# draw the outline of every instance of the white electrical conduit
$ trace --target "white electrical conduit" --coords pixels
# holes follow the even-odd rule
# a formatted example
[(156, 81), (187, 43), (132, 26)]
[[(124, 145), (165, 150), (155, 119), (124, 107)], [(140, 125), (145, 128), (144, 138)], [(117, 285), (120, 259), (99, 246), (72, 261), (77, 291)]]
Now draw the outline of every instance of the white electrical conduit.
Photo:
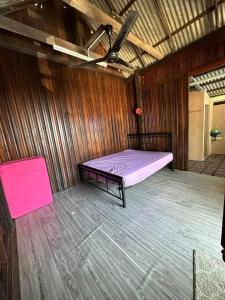
[[(81, 59), (87, 61), (91, 61), (95, 59), (89, 56), (87, 56), (83, 54), (81, 54), (79, 53), (68, 49), (57, 45), (53, 44), (53, 49), (62, 53), (64, 53)], [(107, 63), (103, 62), (101, 62), (96, 64), (100, 65), (104, 67), (107, 67)]]

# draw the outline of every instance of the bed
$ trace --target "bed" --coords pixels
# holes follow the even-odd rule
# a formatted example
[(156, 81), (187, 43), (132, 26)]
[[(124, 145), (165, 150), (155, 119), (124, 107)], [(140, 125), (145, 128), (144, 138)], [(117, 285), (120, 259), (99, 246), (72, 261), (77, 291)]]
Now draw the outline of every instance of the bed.
[[(168, 165), (170, 166), (171, 170), (174, 170), (173, 157), (173, 135), (170, 131), (165, 133), (156, 133), (134, 134), (130, 134), (127, 136), (128, 140), (128, 147), (129, 149), (91, 160), (78, 165), (80, 175), (81, 183), (87, 182), (108, 193), (121, 200), (124, 208), (126, 207), (126, 199), (125, 190), (130, 187), (144, 180), (156, 172)], [(165, 151), (155, 151), (155, 149), (161, 149)]]

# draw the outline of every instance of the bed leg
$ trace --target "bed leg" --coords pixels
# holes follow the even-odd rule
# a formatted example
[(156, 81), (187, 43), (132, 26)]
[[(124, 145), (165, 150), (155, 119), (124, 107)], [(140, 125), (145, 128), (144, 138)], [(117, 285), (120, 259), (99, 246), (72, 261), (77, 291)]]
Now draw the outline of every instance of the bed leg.
[(174, 172), (174, 161), (172, 161), (169, 166), (172, 172), (173, 170)]
[(223, 260), (225, 263), (225, 250), (224, 249), (221, 251)]
[(126, 200), (125, 189), (123, 183), (122, 184), (121, 188), (122, 194), (123, 208), (126, 208)]
[(83, 171), (80, 165), (78, 165), (78, 169), (79, 173), (80, 181), (82, 184), (84, 182), (83, 173)]

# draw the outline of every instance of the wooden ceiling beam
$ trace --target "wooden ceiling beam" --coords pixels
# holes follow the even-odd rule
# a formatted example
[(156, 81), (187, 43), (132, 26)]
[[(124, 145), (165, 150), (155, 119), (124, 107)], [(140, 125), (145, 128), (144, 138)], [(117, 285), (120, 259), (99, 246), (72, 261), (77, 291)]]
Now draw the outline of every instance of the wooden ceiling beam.
[(140, 53), (140, 49), (138, 47), (134, 46), (132, 46), (136, 54), (137, 58), (140, 62), (143, 68), (144, 66), (145, 68), (145, 63), (143, 58)]
[(215, 29), (218, 29), (219, 27), (219, 9), (218, 8), (219, 4), (219, 0), (214, 0), (215, 10), (214, 9), (215, 13)]
[(120, 10), (119, 16), (123, 16), (129, 9), (136, 1), (137, 0), (132, 0), (128, 1), (128, 2), (121, 11)]
[[(213, 4), (213, 5), (209, 7), (204, 11), (200, 14), (198, 15), (194, 18), (181, 26), (176, 30), (170, 33), (172, 37), (188, 27), (197, 21), (204, 17), (210, 13), (212, 13), (215, 9), (215, 4)], [(168, 40), (170, 38), (168, 35), (153, 45), (153, 47), (157, 47), (161, 44)], [(219, 0), (218, 2), (218, 6), (224, 3), (225, 3), (225, 0)], [(135, 58), (131, 60), (130, 59), (129, 63), (133, 62), (136, 58)], [(142, 55), (146, 53), (146, 51), (141, 51), (143, 52), (139, 55)]]
[[(97, 22), (104, 25), (111, 24), (113, 27), (114, 32), (119, 32), (121, 28), (122, 25), (116, 20), (100, 9), (91, 3), (87, 0), (63, 0), (64, 2), (78, 10), (84, 14), (95, 20)], [(162, 53), (140, 38), (131, 32), (127, 35), (127, 40), (139, 47), (154, 57), (158, 59), (162, 59), (164, 56)]]
[(159, 0), (153, 0), (154, 5), (161, 23), (164, 30), (164, 31), (169, 38), (169, 42), (171, 50), (174, 51), (176, 47), (171, 34), (169, 27), (168, 22), (164, 13), (163, 8)]
[(51, 45), (52, 45), (52, 40), (53, 36), (47, 33), (40, 30), (24, 24), (20, 22), (13, 20), (13, 19), (2, 16), (0, 16), (0, 28), (4, 29), (11, 32), (21, 35), (25, 37), (30, 38), (37, 41)]
[[(2, 16), (0, 16), (0, 28), (4, 29), (6, 30), (20, 35), (40, 42), (47, 44), (53, 47), (56, 46), (66, 50), (68, 50), (72, 56), (72, 54), (77, 57), (85, 60), (96, 59), (102, 57), (102, 56), (94, 52), (90, 51), (87, 54), (87, 50), (84, 49), (79, 46), (59, 38), (37, 29), (16, 21), (12, 19)], [(110, 66), (114, 68), (122, 70), (127, 72), (131, 72), (132, 71), (128, 68), (124, 66), (115, 64), (107, 64)]]
[[(63, 48), (65, 51), (64, 53), (69, 52), (72, 54), (68, 54), (70, 55), (74, 55), (72, 53), (76, 53), (79, 55), (75, 57), (77, 57), (81, 58), (82, 56), (86, 56), (86, 58), (90, 58), (95, 59), (101, 58), (102, 56), (96, 53), (91, 51), (87, 52), (87, 50), (82, 48), (81, 47), (64, 40), (61, 39), (57, 37), (52, 36), (51, 41), (53, 48), (57, 49), (61, 48), (63, 53)], [(134, 71), (131, 69), (122, 65), (113, 63), (105, 63), (109, 66), (113, 68), (121, 70), (130, 73)], [(88, 57), (88, 52), (91, 55), (89, 56)], [(98, 63), (101, 64), (105, 64), (104, 62), (102, 63)]]
[[(209, 7), (200, 14), (198, 15), (194, 18), (181, 26), (176, 30), (172, 32), (171, 31), (171, 36), (173, 36), (177, 34), (194, 23), (207, 15), (215, 10), (215, 4)], [(164, 42), (169, 39), (169, 36), (167, 36), (161, 40), (154, 45), (153, 46), (153, 47), (157, 47), (158, 46)], [(225, 0), (219, 0), (218, 2), (218, 6), (224, 3), (225, 1)]]
[[(12, 50), (25, 54), (30, 55), (42, 59), (46, 59), (54, 62), (59, 63), (72, 68), (77, 68), (77, 59), (62, 53), (57, 53), (51, 49), (48, 45), (33, 41), (29, 39), (24, 37), (20, 37), (4, 30), (4, 31), (0, 29), (0, 46)], [(104, 68), (100, 66), (88, 66), (88, 65), (80, 69), (88, 69), (86, 70), (96, 71), (118, 77), (123, 78), (122, 74), (111, 68)]]

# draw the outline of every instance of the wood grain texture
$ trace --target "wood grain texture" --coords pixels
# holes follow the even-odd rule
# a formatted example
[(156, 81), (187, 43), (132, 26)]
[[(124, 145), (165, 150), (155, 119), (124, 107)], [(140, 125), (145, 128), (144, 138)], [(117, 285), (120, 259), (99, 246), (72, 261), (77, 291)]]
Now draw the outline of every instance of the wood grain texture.
[(187, 135), (188, 137), (188, 78), (184, 75), (183, 77), (177, 78), (158, 85), (149, 85), (147, 78), (144, 81), (143, 102), (144, 106), (145, 122), (144, 126), (146, 132), (172, 131), (174, 134), (174, 158), (175, 168), (183, 170), (187, 170), (187, 165), (186, 158), (188, 154)]
[(174, 131), (175, 149), (175, 167), (182, 170), (188, 170), (188, 77), (191, 75), (196, 75), (214, 68), (222, 67), (225, 63), (225, 30), (222, 28), (197, 41), (183, 49), (144, 69), (140, 72), (144, 78), (143, 98), (145, 117), (145, 131)]
[[(51, 60), (61, 62), (70, 66), (77, 64), (80, 60), (70, 55), (63, 55), (49, 47), (54, 44), (67, 49), (87, 56), (87, 54), (82, 47), (88, 41), (91, 36), (91, 31), (79, 12), (68, 6), (64, 9), (65, 5), (61, 0), (52, 0), (44, 3), (42, 7), (33, 5), (24, 9), (12, 13), (0, 20), (0, 27), (7, 30), (0, 30), (0, 45), (1, 45), (14, 50), (32, 55), (45, 57)], [(111, 72), (123, 76), (117, 71), (119, 69), (128, 71), (128, 68), (117, 64), (109, 64), (107, 68), (99, 68), (99, 66), (85, 66), (102, 72)], [(107, 51), (99, 44), (96, 48), (94, 53), (88, 53), (95, 58), (103, 57)], [(24, 35), (29, 38), (24, 39)], [(12, 35), (6, 36), (7, 33)], [(15, 39), (19, 37), (19, 41)]]
[(157, 299), (192, 299), (193, 293), (193, 282), (192, 257), (193, 249), (207, 252), (212, 255), (221, 259), (220, 248), (220, 238), (223, 198), (225, 179), (187, 172), (162, 170), (141, 183), (127, 190), (127, 200), (129, 204), (126, 210), (121, 209), (117, 201), (109, 195), (87, 185), (78, 185), (62, 192), (55, 194), (55, 200), (52, 204), (21, 218), (16, 221), (20, 270), (21, 299), (89, 299)]
[(11, 218), (8, 209), (5, 199), (2, 187), (0, 181), (0, 299), (6, 300), (16, 300), (20, 299), (18, 267), (17, 245), (16, 236), (16, 231), (14, 223)]
[(77, 183), (77, 163), (121, 150), (127, 147), (128, 119), (132, 113), (124, 82), (120, 79), (85, 70), (74, 70), (42, 59), (38, 59), (3, 49), (0, 49), (0, 65), (1, 71), (0, 94), (0, 158), (1, 162), (39, 155), (45, 156), (52, 185), (53, 191), (59, 191)]
[[(73, 70), (67, 67), (43, 59), (31, 57), (1, 48), (0, 68), (1, 72), (0, 91), (0, 162), (37, 155), (42, 155), (46, 158), (53, 191), (63, 190), (77, 182), (77, 163), (96, 157), (124, 149), (127, 145), (126, 134), (130, 131), (135, 132), (135, 124), (132, 119), (133, 109), (130, 104), (134, 98), (128, 98), (130, 93), (122, 80), (95, 72), (90, 72), (86, 70)], [(71, 42), (77, 42), (76, 14), (72, 8), (63, 9), (63, 1), (47, 1), (42, 9), (35, 6), (8, 15), (10, 18)], [(84, 41), (90, 37), (90, 30), (84, 26)]]
[[(114, 32), (119, 33), (122, 26), (117, 20), (109, 15), (87, 0), (81, 0), (83, 1), (75, 0), (63, 0), (64, 2), (73, 7), (77, 10), (91, 18), (99, 24), (108, 25), (108, 24), (112, 25), (113, 29)], [(144, 50), (148, 53), (154, 57), (158, 59), (162, 59), (164, 56), (161, 52), (153, 47), (148, 43), (144, 40), (131, 32), (127, 35), (127, 40), (137, 46)]]
[(172, 78), (176, 78), (186, 74), (193, 75), (199, 74), (199, 72), (207, 72), (211, 68), (217, 68), (225, 64), (225, 25), (219, 29), (192, 43), (180, 50), (166, 57), (162, 60), (150, 65), (145, 68), (141, 70), (140, 74), (148, 76), (148, 78), (152, 83), (157, 84), (167, 81)]

